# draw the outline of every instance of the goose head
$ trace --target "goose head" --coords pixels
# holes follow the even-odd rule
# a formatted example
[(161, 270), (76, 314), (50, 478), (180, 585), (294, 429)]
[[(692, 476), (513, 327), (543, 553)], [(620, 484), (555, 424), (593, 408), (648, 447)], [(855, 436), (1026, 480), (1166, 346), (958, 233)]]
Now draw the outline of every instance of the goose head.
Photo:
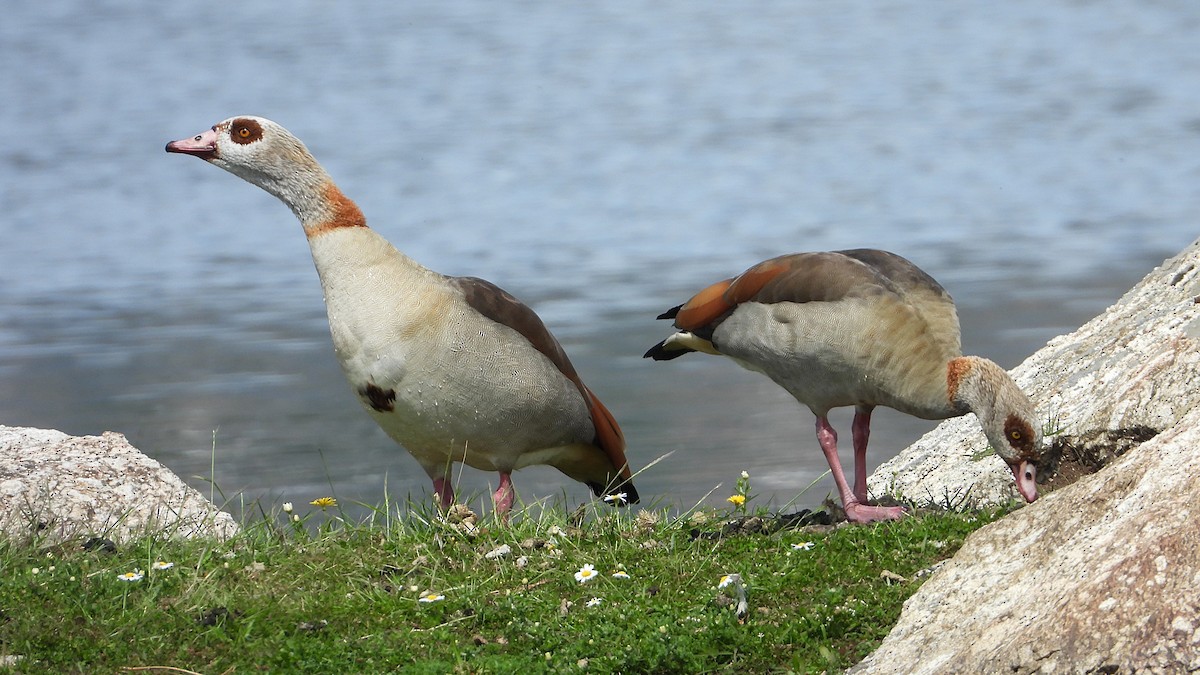
[(173, 141), (166, 145), (166, 152), (193, 155), (227, 171), (261, 188), (285, 202), (304, 223), (329, 218), (331, 179), (300, 140), (281, 125), (266, 118), (245, 115), (230, 118), (216, 124), (208, 130), (189, 138)]

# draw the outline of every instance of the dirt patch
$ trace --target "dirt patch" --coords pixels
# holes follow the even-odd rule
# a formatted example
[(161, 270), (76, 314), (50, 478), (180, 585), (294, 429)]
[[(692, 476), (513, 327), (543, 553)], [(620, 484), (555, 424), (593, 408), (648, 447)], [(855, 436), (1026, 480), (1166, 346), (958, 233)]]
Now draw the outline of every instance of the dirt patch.
[(1120, 429), (1099, 429), (1073, 435), (1064, 434), (1056, 436), (1047, 453), (1042, 472), (1044, 479), (1039, 480), (1039, 491), (1051, 492), (1071, 484), (1083, 477), (1095, 473), (1140, 444), (1156, 436), (1160, 431), (1144, 425)]

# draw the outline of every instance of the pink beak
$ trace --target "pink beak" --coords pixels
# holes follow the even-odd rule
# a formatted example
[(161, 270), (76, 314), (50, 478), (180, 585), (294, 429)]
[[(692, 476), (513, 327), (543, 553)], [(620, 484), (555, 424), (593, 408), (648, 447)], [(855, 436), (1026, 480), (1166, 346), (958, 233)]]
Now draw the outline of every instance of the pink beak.
[(1019, 492), (1026, 501), (1032, 503), (1038, 498), (1036, 483), (1036, 467), (1028, 461), (1023, 460), (1015, 464), (1010, 465)]
[(217, 132), (211, 129), (191, 138), (169, 142), (164, 149), (169, 152), (193, 155), (209, 161), (217, 156)]

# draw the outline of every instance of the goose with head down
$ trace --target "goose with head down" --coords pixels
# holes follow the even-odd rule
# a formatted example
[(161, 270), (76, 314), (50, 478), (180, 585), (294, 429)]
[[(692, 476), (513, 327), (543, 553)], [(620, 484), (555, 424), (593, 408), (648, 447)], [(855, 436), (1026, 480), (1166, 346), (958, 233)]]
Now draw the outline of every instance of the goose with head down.
[(478, 278), (447, 276), (431, 271), (399, 251), (368, 226), (357, 205), (344, 195), (300, 141), (279, 124), (260, 117), (240, 116), (224, 120), (198, 135), (166, 144), (167, 152), (194, 155), (261, 188), (283, 201), (301, 221), (323, 289), (334, 348), (342, 369), (366, 411), (392, 439), (407, 449), (428, 474), (444, 509), (455, 499), (447, 470), (456, 462), (499, 473), (499, 485), (493, 496), (496, 513), (504, 517), (515, 499), (510, 472), (534, 464), (550, 464), (613, 503), (638, 502), (622, 433), (611, 413), (583, 382), (559, 343), (531, 309), (490, 282)]
[[(959, 324), (954, 302), (940, 284), (905, 258), (877, 249), (789, 254), (761, 262), (735, 277), (713, 284), (657, 318), (673, 319), (678, 330), (644, 354), (654, 360), (669, 360), (694, 351), (727, 356), (744, 367), (765, 374), (816, 415), (816, 436), (828, 463), (849, 520), (860, 522), (900, 518), (903, 508), (867, 505), (866, 459), (872, 409), (883, 405), (923, 419), (944, 419), (975, 412), (987, 440), (1012, 471), (1019, 493), (1030, 503), (1037, 498), (1036, 475), (1042, 456), (1042, 435), (1033, 404), (1001, 367), (986, 358), (961, 355)], [(826, 417), (832, 408), (855, 406), (851, 430), (855, 463), (854, 487), (847, 482), (837, 453), (837, 434)]]

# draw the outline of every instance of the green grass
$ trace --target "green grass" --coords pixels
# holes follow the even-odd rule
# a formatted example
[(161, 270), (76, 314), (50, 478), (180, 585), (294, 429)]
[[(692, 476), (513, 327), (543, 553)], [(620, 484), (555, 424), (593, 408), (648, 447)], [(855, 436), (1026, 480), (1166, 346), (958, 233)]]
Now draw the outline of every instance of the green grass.
[[(112, 551), (86, 550), (78, 541), (57, 544), (0, 542), (0, 655), (12, 673), (153, 672), (461, 673), (552, 672), (835, 672), (854, 664), (878, 645), (899, 616), (902, 602), (919, 587), (918, 572), (955, 553), (968, 533), (1000, 516), (1002, 512), (923, 512), (893, 523), (719, 536), (727, 511), (679, 512), (586, 507), (581, 524), (563, 509), (531, 506), (503, 527), (485, 518), (472, 535), (413, 506), (348, 524), (337, 512), (304, 505), (300, 523), (278, 510), (263, 516), (230, 542), (177, 540), (148, 536)], [(737, 572), (746, 583), (750, 612), (743, 623), (734, 613), (731, 588), (716, 589), (722, 575)], [(599, 573), (585, 584), (574, 575), (587, 563)], [(121, 581), (119, 573), (144, 570), (140, 581)], [(486, 555), (505, 544), (512, 552), (493, 559)], [(428, 591), (445, 597), (435, 602), (417, 601)], [(174, 563), (170, 570), (151, 569), (156, 560)], [(884, 569), (909, 580), (888, 582)], [(812, 541), (807, 551), (792, 546)], [(629, 579), (612, 577), (621, 568)]]

